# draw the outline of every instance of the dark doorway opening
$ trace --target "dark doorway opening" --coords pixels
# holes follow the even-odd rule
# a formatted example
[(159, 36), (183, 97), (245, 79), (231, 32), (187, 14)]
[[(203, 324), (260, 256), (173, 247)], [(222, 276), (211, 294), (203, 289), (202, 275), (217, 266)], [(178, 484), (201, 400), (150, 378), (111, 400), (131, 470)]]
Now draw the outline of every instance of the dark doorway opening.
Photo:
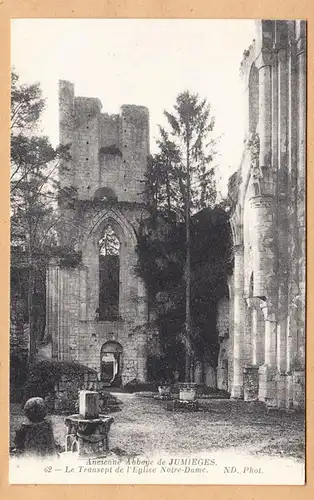
[(100, 362), (100, 369), (101, 381), (105, 383), (106, 385), (111, 386), (119, 387), (122, 382), (122, 355), (123, 349), (121, 345), (117, 342), (113, 341), (109, 341), (104, 344), (101, 349)]

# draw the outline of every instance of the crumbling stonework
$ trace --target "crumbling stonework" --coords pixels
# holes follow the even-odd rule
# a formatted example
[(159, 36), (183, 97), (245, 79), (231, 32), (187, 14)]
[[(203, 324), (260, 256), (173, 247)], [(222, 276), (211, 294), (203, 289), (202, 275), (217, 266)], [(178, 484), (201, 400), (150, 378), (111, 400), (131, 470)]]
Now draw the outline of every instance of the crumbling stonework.
[(217, 311), (217, 326), (219, 345), (219, 351), (217, 371), (217, 388), (223, 390), (228, 391), (229, 383), (229, 365), (228, 361), (229, 345), (229, 298), (224, 297), (218, 302)]
[[(240, 182), (237, 205), (231, 219), (234, 247), (234, 269), (231, 299), (232, 321), (230, 326), (229, 359), (231, 366), (231, 397), (244, 398), (244, 376), (249, 398), (255, 399), (254, 393), (258, 393), (258, 399), (270, 406), (304, 408), (305, 301), (305, 222), (306, 60), (306, 26), (304, 21), (257, 21), (257, 38), (246, 54), (241, 68), (246, 91), (245, 98), (246, 103), (247, 129), (246, 147), (238, 175)], [(258, 370), (258, 388), (256, 388), (256, 370)]]
[[(144, 184), (149, 148), (148, 110), (144, 107), (131, 105), (122, 106), (120, 115), (109, 115), (101, 112), (101, 102), (96, 98), (75, 97), (73, 84), (61, 80), (59, 91), (60, 131), (60, 144), (70, 145), (70, 157), (62, 166), (59, 173), (60, 188), (74, 193), (71, 203), (61, 198), (59, 208), (60, 212), (59, 243), (82, 253), (82, 262), (75, 267), (61, 268), (58, 262), (51, 262), (47, 277), (47, 333), (52, 339), (52, 357), (61, 360), (75, 360), (100, 372), (101, 360), (101, 351), (105, 344), (110, 342), (110, 351), (112, 355), (112, 343), (116, 343), (118, 352), (123, 351), (118, 365), (123, 384), (135, 378), (142, 381), (146, 380), (146, 331), (142, 327), (147, 321), (146, 291), (143, 282), (135, 273), (136, 257), (136, 231), (141, 220), (145, 215)], [(101, 321), (98, 316), (99, 306), (99, 243), (103, 230), (109, 224), (120, 241), (119, 309), (117, 318), (113, 321)]]

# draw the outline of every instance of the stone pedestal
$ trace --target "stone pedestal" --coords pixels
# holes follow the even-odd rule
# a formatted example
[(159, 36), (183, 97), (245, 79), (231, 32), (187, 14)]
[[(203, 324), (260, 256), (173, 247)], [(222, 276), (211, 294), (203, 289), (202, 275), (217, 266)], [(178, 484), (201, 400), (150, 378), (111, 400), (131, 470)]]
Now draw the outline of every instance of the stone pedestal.
[(259, 385), (259, 367), (255, 365), (245, 365), (243, 369), (244, 394), (244, 401), (258, 401)]
[(194, 380), (196, 384), (201, 385), (203, 382), (203, 367), (201, 362), (196, 362), (194, 373)]
[(215, 380), (215, 368), (210, 365), (206, 364), (208, 365), (205, 365), (205, 385), (212, 388), (215, 388), (216, 383)]
[(52, 424), (50, 420), (44, 420), (37, 422), (24, 423), (16, 432), (15, 439), (15, 445), (18, 453), (22, 453), (26, 456), (40, 457), (43, 458), (57, 455), (57, 452), (54, 439)]
[(293, 376), (290, 374), (286, 376), (286, 403), (285, 405), (287, 409), (292, 409), (293, 407)]
[(66, 452), (77, 452), (79, 456), (101, 456), (105, 454), (109, 451), (109, 430), (114, 420), (112, 417), (108, 417), (101, 415), (95, 419), (84, 419), (79, 415), (73, 415), (66, 418), (65, 423), (67, 427), (66, 444)]
[(65, 423), (67, 427), (66, 443), (65, 447), (67, 452), (75, 452), (82, 456), (100, 456), (105, 454), (109, 449), (109, 440), (108, 436), (111, 425), (114, 420), (112, 417), (107, 417), (103, 415), (99, 415), (99, 393), (92, 391), (80, 391), (79, 398), (79, 414), (73, 415), (66, 418)]
[(285, 374), (281, 374), (279, 372), (276, 378), (277, 382), (277, 407), (280, 408), (285, 408), (286, 406), (286, 396), (287, 378)]
[(195, 400), (196, 396), (196, 384), (192, 383), (181, 383), (179, 386), (179, 398), (181, 402), (190, 402)]
[(79, 399), (79, 403), (80, 413), (81, 417), (85, 419), (97, 419), (99, 415), (99, 394), (95, 391), (80, 391)]
[(265, 402), (268, 406), (277, 407), (277, 383), (276, 378), (277, 372), (276, 368), (270, 367), (266, 365), (262, 365), (264, 366), (259, 367), (259, 395), (258, 400)]
[(303, 371), (295, 371), (292, 376), (293, 390), (293, 408), (297, 410), (304, 410), (305, 406), (305, 372)]

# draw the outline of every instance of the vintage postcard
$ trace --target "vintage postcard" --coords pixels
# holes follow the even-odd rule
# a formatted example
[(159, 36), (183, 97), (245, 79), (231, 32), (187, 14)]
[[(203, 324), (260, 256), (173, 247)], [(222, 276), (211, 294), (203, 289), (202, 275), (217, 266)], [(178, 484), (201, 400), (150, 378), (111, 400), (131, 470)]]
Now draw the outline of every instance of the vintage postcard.
[(304, 485), (305, 479), (306, 150), (307, 32), (306, 20), (221, 19), (23, 19), (11, 20), (11, 142), (10, 436), (9, 475), (11, 484), (103, 484)]

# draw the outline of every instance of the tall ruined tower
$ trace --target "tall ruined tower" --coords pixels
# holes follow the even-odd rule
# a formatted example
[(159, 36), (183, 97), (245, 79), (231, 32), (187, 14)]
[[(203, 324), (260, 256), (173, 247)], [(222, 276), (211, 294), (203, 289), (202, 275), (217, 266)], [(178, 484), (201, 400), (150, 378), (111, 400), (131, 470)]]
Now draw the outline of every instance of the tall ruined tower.
[(146, 380), (146, 338), (144, 325), (147, 321), (147, 310), (144, 284), (135, 272), (136, 258), (136, 231), (141, 220), (145, 215), (144, 183), (149, 151), (149, 121), (148, 110), (143, 106), (123, 105), (119, 115), (110, 115), (101, 112), (101, 102), (95, 98), (75, 97), (73, 84), (66, 81), (59, 82), (60, 144), (70, 146), (70, 158), (59, 169), (60, 190), (72, 191), (73, 197), (71, 203), (61, 197), (59, 241), (60, 245), (82, 253), (81, 262), (75, 267), (62, 267), (56, 262), (50, 266), (47, 278), (47, 333), (52, 337), (52, 357), (61, 360), (74, 360), (96, 369), (101, 379), (110, 383), (125, 383), (134, 378)]

